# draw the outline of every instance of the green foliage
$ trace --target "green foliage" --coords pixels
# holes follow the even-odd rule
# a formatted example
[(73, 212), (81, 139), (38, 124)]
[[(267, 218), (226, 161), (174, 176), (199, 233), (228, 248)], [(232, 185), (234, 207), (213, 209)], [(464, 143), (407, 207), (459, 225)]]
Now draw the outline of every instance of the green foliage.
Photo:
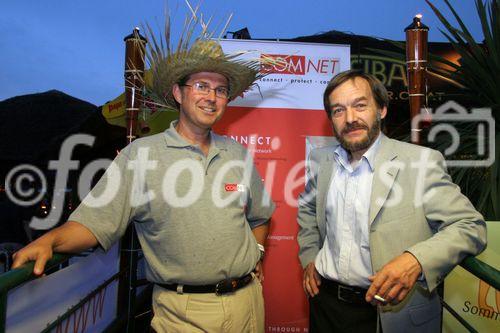
[(500, 107), (500, 23), (498, 19), (500, 11), (499, 0), (489, 0), (486, 4), (480, 0), (476, 0), (476, 9), (481, 23), (484, 40), (481, 44), (476, 41), (448, 0), (443, 0), (451, 11), (460, 28), (455, 28), (430, 1), (426, 0), (429, 5), (446, 29), (440, 30), (460, 56), (458, 65), (441, 58), (438, 60), (448, 66), (448, 69), (434, 67), (433, 70), (465, 87), (470, 97), (480, 105), (492, 107), (494, 119), (498, 120)]
[[(499, 0), (489, 0), (485, 3), (481, 0), (476, 0), (476, 10), (481, 23), (484, 39), (482, 43), (477, 43), (458, 14), (448, 0), (443, 0), (451, 12), (459, 27), (454, 27), (450, 22), (430, 1), (426, 0), (445, 28), (441, 31), (451, 44), (460, 57), (458, 65), (439, 57), (431, 57), (435, 62), (446, 66), (438, 66), (432, 65), (432, 71), (462, 87), (475, 106), (491, 108), (493, 117), (496, 121), (495, 138), (495, 162), (488, 168), (459, 168), (451, 170), (454, 180), (461, 185), (463, 191), (474, 203), (488, 220), (500, 220), (500, 134), (498, 130), (499, 126), (500, 104), (500, 23), (499, 19), (500, 7)], [(474, 156), (476, 146), (468, 143), (477, 138), (476, 128), (472, 126), (460, 127), (461, 143), (459, 154), (465, 157)]]

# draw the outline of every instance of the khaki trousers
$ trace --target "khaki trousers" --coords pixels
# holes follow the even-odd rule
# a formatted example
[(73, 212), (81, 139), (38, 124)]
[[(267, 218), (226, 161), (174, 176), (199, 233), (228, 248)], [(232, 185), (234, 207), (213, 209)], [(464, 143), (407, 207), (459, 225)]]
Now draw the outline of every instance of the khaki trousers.
[(155, 284), (153, 292), (153, 306), (154, 316), (150, 326), (158, 333), (198, 332), (219, 333), (264, 333), (264, 303), (261, 284), (256, 277), (245, 287), (229, 294), (218, 296), (212, 293), (202, 294), (193, 293), (179, 294), (174, 291), (166, 290)]

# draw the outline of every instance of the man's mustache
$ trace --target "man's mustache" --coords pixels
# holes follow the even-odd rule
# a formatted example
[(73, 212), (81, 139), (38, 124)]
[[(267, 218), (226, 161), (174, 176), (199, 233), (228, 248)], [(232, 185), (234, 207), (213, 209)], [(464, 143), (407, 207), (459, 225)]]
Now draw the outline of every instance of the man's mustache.
[(345, 128), (343, 129), (342, 133), (345, 134), (346, 134), (352, 131), (360, 129), (368, 130), (368, 126), (362, 124), (356, 123), (352, 123), (354, 124), (347, 124)]

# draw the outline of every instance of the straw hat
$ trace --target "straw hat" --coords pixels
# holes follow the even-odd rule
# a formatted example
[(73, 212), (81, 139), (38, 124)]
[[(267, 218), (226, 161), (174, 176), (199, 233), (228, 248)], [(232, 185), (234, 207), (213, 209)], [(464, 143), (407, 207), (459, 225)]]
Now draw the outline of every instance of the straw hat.
[(240, 95), (245, 91), (262, 75), (259, 73), (260, 69), (261, 61), (257, 60), (243, 61), (234, 59), (235, 55), (225, 55), (219, 43), (215, 40), (204, 40), (198, 39), (190, 49), (177, 52), (165, 57), (160, 58), (153, 64), (151, 64), (152, 78), (150, 85), (146, 84), (147, 89), (152, 99), (157, 103), (161, 104), (166, 107), (177, 108), (172, 92), (173, 86), (189, 75), (200, 72), (213, 72), (221, 74), (227, 78), (229, 85), (229, 96), (230, 100)]
[[(151, 77), (145, 83), (147, 95), (158, 107), (178, 110), (178, 106), (173, 96), (172, 91), (173, 86), (191, 74), (202, 72), (213, 72), (221, 74), (227, 78), (229, 85), (229, 99), (234, 99), (248, 89), (257, 80), (267, 74), (261, 72), (261, 65), (274, 64), (274, 60), (262, 55), (255, 59), (241, 59), (240, 57), (249, 51), (238, 52), (233, 54), (224, 54), (218, 40), (213, 38), (214, 32), (208, 32), (208, 23), (204, 22), (201, 14), (198, 14), (198, 7), (194, 8), (190, 7), (192, 15), (186, 21), (180, 40), (175, 51), (170, 46), (170, 20), (167, 15), (164, 37), (162, 41), (158, 42), (149, 26), (147, 28), (148, 49), (146, 51), (146, 56), (150, 66)], [(201, 33), (194, 43), (189, 43), (197, 27), (201, 27)], [(226, 29), (229, 19), (222, 30), (222, 32)]]

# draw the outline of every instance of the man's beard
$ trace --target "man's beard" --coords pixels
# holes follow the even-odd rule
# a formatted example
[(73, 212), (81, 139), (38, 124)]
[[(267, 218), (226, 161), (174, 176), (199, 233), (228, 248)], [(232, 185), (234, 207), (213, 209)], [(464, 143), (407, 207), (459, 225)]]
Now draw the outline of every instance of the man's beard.
[[(355, 152), (369, 148), (376, 139), (380, 131), (381, 125), (381, 114), (379, 110), (376, 116), (376, 120), (371, 128), (368, 128), (366, 125), (357, 123), (347, 125), (342, 132), (342, 134), (340, 134), (334, 129), (335, 134), (337, 139), (342, 147), (347, 151), (351, 152)], [(362, 129), (367, 130), (367, 134), (363, 140), (354, 142), (350, 142), (346, 140), (343, 134), (349, 131), (355, 130), (358, 129)]]

